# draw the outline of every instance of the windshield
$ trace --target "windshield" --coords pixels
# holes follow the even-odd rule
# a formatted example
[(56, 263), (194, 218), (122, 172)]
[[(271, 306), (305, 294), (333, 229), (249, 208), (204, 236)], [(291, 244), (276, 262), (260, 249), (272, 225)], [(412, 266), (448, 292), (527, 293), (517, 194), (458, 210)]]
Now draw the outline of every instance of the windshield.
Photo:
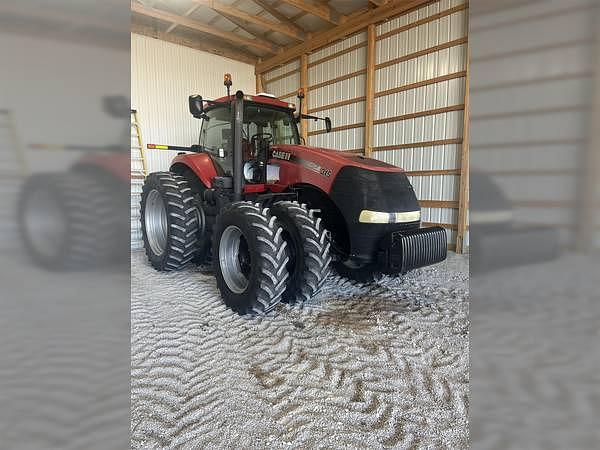
[(299, 144), (299, 138), (296, 124), (292, 115), (291, 111), (266, 107), (262, 105), (249, 104), (245, 107), (244, 114), (244, 138), (249, 139), (255, 134), (266, 133), (273, 135), (272, 144)]
[[(250, 103), (246, 103), (244, 111), (244, 119), (242, 143), (244, 149), (249, 149), (252, 136), (259, 134), (272, 134), (272, 144), (299, 144), (299, 134), (291, 110), (278, 109)], [(213, 160), (224, 173), (231, 173), (232, 167), (232, 149), (231, 112), (229, 106), (218, 106), (206, 111), (206, 117), (202, 122), (200, 137), (200, 145), (213, 156)], [(243, 153), (248, 154), (248, 150)]]
[[(244, 113), (243, 139), (249, 142), (254, 134), (267, 133), (273, 135), (272, 144), (299, 144), (299, 137), (297, 127), (293, 117), (291, 111), (266, 107), (260, 105), (247, 104)], [(229, 108), (225, 106), (219, 106), (206, 112), (207, 120), (203, 120), (200, 137), (200, 144), (208, 151), (217, 155), (221, 150), (221, 154), (230, 152), (231, 128), (231, 113)]]

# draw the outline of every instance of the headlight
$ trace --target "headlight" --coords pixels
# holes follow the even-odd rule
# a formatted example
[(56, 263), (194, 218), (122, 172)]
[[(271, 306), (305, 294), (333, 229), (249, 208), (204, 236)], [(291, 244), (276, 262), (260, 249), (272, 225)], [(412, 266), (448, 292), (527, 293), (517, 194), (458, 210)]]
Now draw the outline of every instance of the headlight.
[(381, 224), (398, 223), (403, 223), (412, 222), (420, 220), (421, 214), (421, 210), (405, 212), (381, 212), (366, 210), (360, 212), (359, 221), (361, 223)]

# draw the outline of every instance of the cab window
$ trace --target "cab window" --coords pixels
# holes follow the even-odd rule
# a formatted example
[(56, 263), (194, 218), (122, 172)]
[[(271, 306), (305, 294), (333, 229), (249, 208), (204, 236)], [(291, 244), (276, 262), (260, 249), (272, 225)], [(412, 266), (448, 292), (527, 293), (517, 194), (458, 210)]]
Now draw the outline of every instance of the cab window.
[(223, 157), (229, 152), (231, 143), (231, 114), (229, 108), (223, 107), (219, 107), (211, 110), (206, 113), (208, 119), (203, 120), (200, 139), (200, 144), (207, 151), (217, 157)]

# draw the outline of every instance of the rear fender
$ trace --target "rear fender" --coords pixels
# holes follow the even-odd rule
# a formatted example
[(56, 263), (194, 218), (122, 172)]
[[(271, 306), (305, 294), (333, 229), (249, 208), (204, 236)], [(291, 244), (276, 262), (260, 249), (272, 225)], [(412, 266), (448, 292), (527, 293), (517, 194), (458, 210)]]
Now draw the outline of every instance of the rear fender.
[(217, 172), (213, 162), (209, 155), (205, 153), (198, 153), (196, 154), (185, 154), (176, 156), (173, 160), (170, 170), (176, 173), (183, 173), (186, 169), (192, 171), (198, 178), (206, 188), (212, 188), (212, 182), (214, 177), (217, 176)]

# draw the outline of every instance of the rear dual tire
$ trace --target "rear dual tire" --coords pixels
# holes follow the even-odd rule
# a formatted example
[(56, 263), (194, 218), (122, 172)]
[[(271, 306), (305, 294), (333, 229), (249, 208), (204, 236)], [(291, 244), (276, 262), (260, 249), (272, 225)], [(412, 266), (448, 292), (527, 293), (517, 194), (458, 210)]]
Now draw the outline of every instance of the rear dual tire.
[(141, 223), (145, 252), (152, 266), (159, 271), (172, 271), (181, 269), (189, 263), (196, 255), (200, 217), (199, 211), (194, 204), (194, 197), (187, 181), (182, 177), (169, 172), (155, 172), (147, 176), (142, 190), (141, 207)]

